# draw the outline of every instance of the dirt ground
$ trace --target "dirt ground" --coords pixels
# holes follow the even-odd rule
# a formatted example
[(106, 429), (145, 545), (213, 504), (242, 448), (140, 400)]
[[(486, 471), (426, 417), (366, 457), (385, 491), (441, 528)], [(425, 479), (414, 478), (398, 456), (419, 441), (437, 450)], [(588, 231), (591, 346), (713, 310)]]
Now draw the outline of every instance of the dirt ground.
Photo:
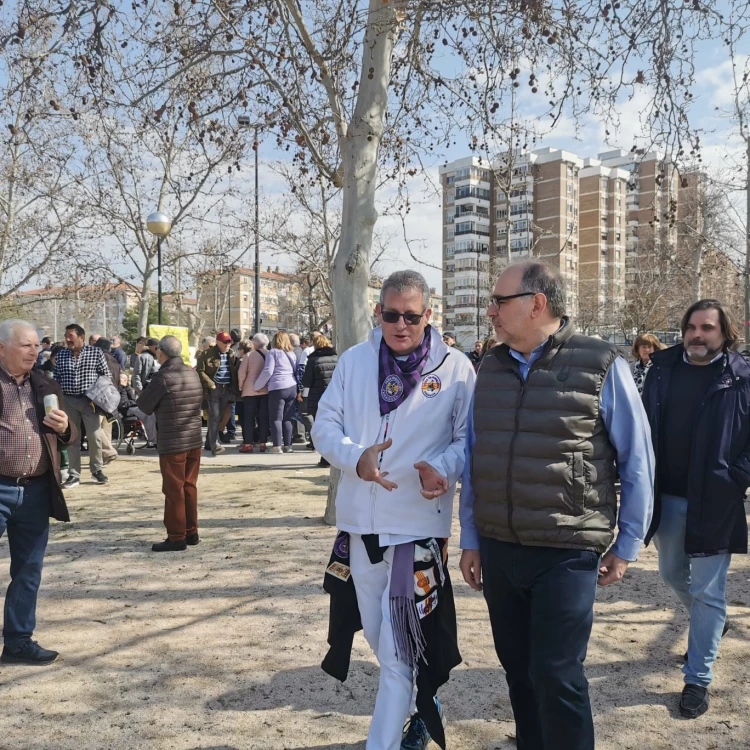
[[(363, 749), (377, 684), (378, 668), (361, 634), (356, 637), (351, 674), (346, 684), (337, 683), (318, 668), (326, 649), (327, 601), (320, 584), (334, 534), (322, 521), (328, 471), (303, 465), (276, 465), (269, 456), (266, 466), (219, 466), (205, 461), (200, 482), (201, 544), (183, 553), (151, 554), (150, 544), (163, 538), (159, 468), (154, 461), (117, 461), (108, 471), (112, 481), (104, 489), (89, 483), (68, 493), (73, 523), (53, 525), (39, 602), (37, 636), (43, 645), (61, 651), (61, 660), (46, 668), (0, 666), (0, 749), (93, 748), (312, 750)], [(599, 748), (610, 750), (750, 748), (750, 565), (747, 558), (736, 557), (729, 579), (729, 613), (734, 626), (723, 642), (709, 713), (695, 721), (680, 720), (676, 710), (681, 686), (681, 656), (686, 646), (686, 619), (657, 577), (654, 552), (650, 548), (630, 570), (625, 581), (600, 592), (588, 664)], [(485, 603), (460, 580), (455, 549), (451, 562), (459, 620), (459, 638), (464, 661), (440, 694), (449, 720), (447, 735), (451, 750), (513, 749), (513, 726), (504, 677), (494, 655)], [(0, 542), (2, 586), (7, 579), (7, 542)]]

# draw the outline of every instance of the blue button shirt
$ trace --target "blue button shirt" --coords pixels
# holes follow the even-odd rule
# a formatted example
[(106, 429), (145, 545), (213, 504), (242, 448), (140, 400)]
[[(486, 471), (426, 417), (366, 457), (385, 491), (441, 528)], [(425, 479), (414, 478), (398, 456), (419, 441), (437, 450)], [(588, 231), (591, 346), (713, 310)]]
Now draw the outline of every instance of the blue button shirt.
[[(635, 561), (649, 527), (653, 513), (654, 457), (648, 420), (627, 362), (619, 356), (608, 372), (602, 387), (601, 400), (601, 414), (611, 443), (616, 451), (621, 484), (620, 508), (618, 518), (618, 536), (612, 548), (613, 553), (624, 560)], [(471, 453), (476, 440), (473, 423), (473, 397), (466, 439), (466, 458), (459, 504), (459, 515), (461, 527), (460, 548), (465, 549), (479, 549), (479, 536), (473, 517), (474, 494), (471, 482)], [(520, 353), (510, 348), (510, 355), (518, 361), (521, 376), (526, 380), (531, 366), (542, 356), (546, 341), (531, 352), (528, 360)]]

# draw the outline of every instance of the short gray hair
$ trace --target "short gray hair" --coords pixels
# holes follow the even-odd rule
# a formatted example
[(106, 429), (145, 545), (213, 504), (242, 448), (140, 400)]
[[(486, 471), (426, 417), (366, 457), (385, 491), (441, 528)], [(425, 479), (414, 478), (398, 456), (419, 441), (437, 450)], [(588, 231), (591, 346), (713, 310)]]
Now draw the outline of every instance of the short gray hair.
[(162, 351), (164, 355), (170, 358), (181, 356), (182, 350), (182, 345), (179, 339), (172, 335), (168, 335), (161, 338), (158, 345), (158, 349)]
[(300, 344), (300, 339), (299, 335), (295, 334), (289, 334), (290, 341), (293, 347), (298, 347)]
[(253, 337), (253, 342), (259, 344), (264, 347), (267, 347), (269, 343), (269, 337), (262, 333), (256, 333)]
[(9, 319), (0, 323), (0, 342), (5, 343), (11, 340), (17, 328), (26, 328), (36, 332), (36, 327), (28, 321), (21, 319)]
[(519, 292), (543, 293), (547, 300), (547, 307), (551, 316), (555, 318), (562, 318), (566, 313), (566, 295), (565, 284), (559, 272), (547, 264), (537, 261), (523, 263), (523, 272)]
[(380, 293), (380, 304), (383, 305), (388, 291), (393, 291), (397, 294), (403, 294), (405, 291), (415, 289), (421, 291), (423, 299), (423, 309), (427, 309), (430, 305), (430, 289), (424, 277), (418, 272), (411, 270), (403, 270), (392, 273), (383, 283)]
[(216, 345), (216, 338), (214, 337), (208, 336), (203, 338), (201, 343), (202, 345), (206, 345), (210, 347)]

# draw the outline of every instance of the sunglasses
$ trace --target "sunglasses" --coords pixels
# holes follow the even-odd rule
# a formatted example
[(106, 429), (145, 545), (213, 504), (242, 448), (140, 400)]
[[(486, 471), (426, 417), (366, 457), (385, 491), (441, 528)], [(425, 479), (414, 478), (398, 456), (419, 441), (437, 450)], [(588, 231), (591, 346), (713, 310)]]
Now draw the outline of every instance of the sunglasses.
[(538, 292), (524, 292), (511, 295), (501, 296), (503, 295), (491, 295), (491, 301), (497, 308), (504, 302), (516, 298), (527, 296), (534, 296)]
[(422, 314), (412, 313), (400, 313), (392, 311), (381, 310), (381, 315), (384, 322), (392, 324), (397, 323), (402, 316), (407, 325), (415, 326), (419, 324), (424, 315), (425, 310)]

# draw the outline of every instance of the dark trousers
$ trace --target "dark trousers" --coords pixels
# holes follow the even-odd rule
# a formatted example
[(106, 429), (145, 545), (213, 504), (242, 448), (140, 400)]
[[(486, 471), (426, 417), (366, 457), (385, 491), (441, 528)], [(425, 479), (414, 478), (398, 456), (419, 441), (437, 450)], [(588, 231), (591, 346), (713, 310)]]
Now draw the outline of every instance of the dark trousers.
[(234, 436), (236, 433), (237, 427), (235, 419), (236, 417), (236, 403), (233, 402), (231, 406), (231, 411), (229, 419), (227, 424), (226, 431), (230, 436)]
[(496, 652), (505, 671), (515, 720), (518, 750), (593, 750), (595, 745), (593, 722), (584, 665), (593, 619), (600, 556), (590, 551), (526, 546), (501, 542), (482, 536), (480, 543), (484, 595), (488, 606)]
[(159, 456), (162, 479), (162, 490), (165, 496), (164, 523), (170, 541), (181, 541), (188, 535), (196, 533), (198, 529), (198, 519), (197, 506), (198, 500), (197, 481), (200, 467), (201, 449), (197, 448), (191, 451), (174, 454), (163, 454)]
[(258, 444), (264, 444), (267, 442), (269, 433), (269, 422), (268, 399), (267, 395), (251, 396), (243, 397), (243, 405), (244, 409), (243, 422), (243, 443), (247, 445)]
[(49, 535), (50, 493), (50, 481), (48, 476), (44, 476), (20, 487), (0, 478), (0, 538), (6, 529), (10, 553), (10, 582), (5, 597), (3, 635), (5, 643), (12, 651), (31, 638), (35, 629), (37, 596), (42, 574), (43, 561)]
[(269, 410), (272, 442), (274, 446), (281, 446), (283, 438), (283, 446), (291, 446), (294, 414), (297, 392), (296, 385), (288, 388), (270, 391), (268, 397), (269, 401), (268, 405)]

